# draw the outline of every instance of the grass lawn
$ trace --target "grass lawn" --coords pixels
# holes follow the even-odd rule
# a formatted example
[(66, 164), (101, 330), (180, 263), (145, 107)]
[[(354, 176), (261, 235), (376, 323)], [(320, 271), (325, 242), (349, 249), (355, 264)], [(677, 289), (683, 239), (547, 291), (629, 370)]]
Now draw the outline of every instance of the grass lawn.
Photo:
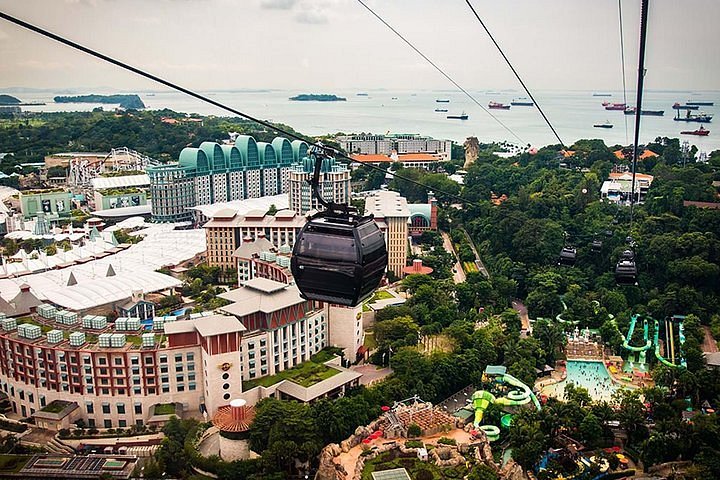
[(368, 303), (372, 303), (379, 300), (389, 299), (394, 298), (394, 296), (388, 292), (384, 290), (379, 290), (375, 292), (375, 293), (368, 301)]
[(134, 335), (126, 335), (126, 341), (136, 346), (141, 346), (142, 344), (142, 339), (140, 336)]
[(373, 332), (366, 331), (365, 333), (364, 346), (368, 348), (370, 350), (377, 348), (377, 343), (375, 339), (374, 334)]
[(398, 468), (404, 468), (408, 471), (410, 478), (419, 478), (418, 475), (423, 470), (427, 471), (431, 474), (433, 479), (441, 480), (450, 479), (462, 479), (468, 472), (467, 468), (463, 465), (455, 467), (442, 468), (432, 463), (420, 461), (415, 455), (407, 454), (403, 455), (397, 450), (393, 450), (382, 454), (372, 460), (366, 462), (361, 478), (363, 480), (372, 480), (372, 473), (374, 472)]
[(31, 455), (10, 455), (2, 454), (0, 457), (0, 471), (10, 473), (15, 473), (19, 472), (32, 457)]
[(174, 415), (176, 411), (174, 403), (166, 403), (164, 404), (156, 404), (154, 408), (154, 415)]
[(250, 380), (243, 383), (243, 391), (248, 390), (258, 386), (263, 386), (267, 387), (283, 380), (289, 380), (302, 386), (307, 388), (340, 372), (339, 370), (313, 361), (306, 361), (290, 369), (282, 371), (274, 375)]
[(41, 409), (42, 412), (53, 413), (59, 413), (67, 407), (71, 403), (66, 401), (60, 400), (55, 400)]

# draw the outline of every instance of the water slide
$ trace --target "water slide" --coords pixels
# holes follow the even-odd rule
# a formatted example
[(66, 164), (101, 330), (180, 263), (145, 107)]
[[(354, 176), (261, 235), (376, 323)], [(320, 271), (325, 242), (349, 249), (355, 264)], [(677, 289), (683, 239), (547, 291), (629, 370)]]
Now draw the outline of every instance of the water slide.
[(474, 392), (471, 398), (473, 408), (475, 411), (475, 415), (473, 424), (475, 428), (479, 428), (483, 418), (485, 410), (493, 403), (506, 406), (514, 406), (527, 404), (531, 401), (538, 410), (542, 409), (541, 405), (537, 397), (528, 386), (513, 376), (508, 374), (497, 376), (496, 381), (509, 384), (521, 390), (513, 390), (508, 393), (506, 397), (496, 397), (491, 393), (485, 390), (481, 390)]
[[(659, 331), (660, 329), (658, 320), (654, 320), (654, 326), (655, 330), (654, 332), (655, 354), (656, 358), (664, 365), (672, 368), (685, 367), (687, 366), (685, 358), (681, 358), (680, 364), (675, 364), (663, 357), (660, 353)], [(682, 347), (685, 342), (684, 325), (682, 320), (685, 316), (674, 316), (673, 319), (678, 319), (678, 335), (680, 343), (680, 354), (682, 354)], [(666, 337), (666, 355), (668, 352), (668, 345), (674, 347), (674, 341), (672, 335), (672, 322), (671, 325), (669, 342)]]
[[(631, 318), (629, 329), (622, 346), (624, 348), (633, 352), (644, 352), (652, 347), (652, 342), (649, 336), (649, 324), (647, 318), (643, 316), (643, 340), (645, 341), (645, 345), (641, 346), (635, 346), (629, 345), (636, 326), (636, 322), (641, 315), (635, 314)], [(657, 336), (657, 326), (655, 332)]]

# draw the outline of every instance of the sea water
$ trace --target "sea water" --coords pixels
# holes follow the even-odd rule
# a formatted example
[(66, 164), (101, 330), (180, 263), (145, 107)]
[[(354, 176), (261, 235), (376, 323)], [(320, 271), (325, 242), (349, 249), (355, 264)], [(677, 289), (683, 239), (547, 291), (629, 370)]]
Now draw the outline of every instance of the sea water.
[[(254, 90), (201, 92), (212, 99), (259, 118), (289, 125), (303, 134), (316, 135), (365, 132), (379, 134), (414, 133), (463, 142), (468, 136), (477, 136), (481, 142), (502, 141), (540, 146), (558, 142), (535, 107), (514, 106), (509, 110), (484, 110), (463, 94), (455, 91), (409, 91), (367, 90), (368, 96), (357, 96), (358, 91), (338, 90), (317, 93), (331, 93), (347, 98), (344, 102), (312, 102), (290, 101), (289, 97), (310, 91)], [(622, 92), (613, 91), (610, 97), (593, 96), (591, 91), (560, 91), (542, 90), (533, 93), (565, 144), (569, 145), (580, 138), (600, 138), (610, 145), (632, 143), (635, 117), (619, 111), (606, 111), (601, 102), (623, 102)], [(695, 92), (683, 91), (646, 91), (642, 108), (650, 110), (665, 110), (664, 117), (642, 116), (640, 143), (647, 143), (660, 136), (677, 137), (687, 140), (701, 151), (709, 152), (720, 148), (720, 128), (716, 133), (713, 123), (703, 125), (712, 132), (708, 137), (680, 136), (679, 131), (698, 129), (701, 124), (672, 121), (676, 111), (671, 108), (674, 102), (684, 103), (690, 100), (714, 101), (716, 106), (702, 106), (695, 112), (720, 113), (720, 91)], [(228, 112), (183, 94), (171, 91), (138, 92), (149, 109), (170, 109), (178, 112), (233, 116)], [(27, 111), (88, 111), (99, 106), (111, 110), (113, 105), (56, 103), (51, 100), (57, 93), (14, 93), (25, 102), (48, 102), (43, 106), (21, 107)], [(526, 94), (517, 90), (507, 90), (499, 92), (473, 91), (472, 95), (486, 109), (489, 101), (507, 103)], [(470, 115), (468, 120), (449, 120), (446, 115), (463, 113)], [(592, 125), (610, 121), (615, 127), (608, 129), (596, 128)], [(451, 103), (435, 103), (438, 98), (449, 99)], [(449, 112), (434, 112), (436, 108), (446, 108)], [(628, 95), (628, 102), (631, 106), (635, 99)], [(490, 114), (505, 125), (507, 129), (494, 120)]]

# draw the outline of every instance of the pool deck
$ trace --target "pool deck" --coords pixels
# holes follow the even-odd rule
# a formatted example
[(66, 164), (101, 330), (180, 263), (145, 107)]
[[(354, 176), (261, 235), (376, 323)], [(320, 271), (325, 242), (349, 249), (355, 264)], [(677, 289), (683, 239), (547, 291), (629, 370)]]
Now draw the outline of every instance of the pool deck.
[[(633, 382), (628, 382), (621, 377), (629, 376), (621, 371), (614, 375), (608, 367), (604, 359), (594, 357), (586, 358), (578, 356), (573, 356), (566, 361), (579, 362), (590, 362), (602, 364), (606, 371), (612, 383), (621, 388), (634, 389), (646, 386), (652, 386), (654, 383), (651, 377), (647, 377), (641, 379), (633, 377)], [(551, 385), (563, 382), (567, 379), (566, 365), (557, 365), (555, 370), (552, 374), (550, 378), (544, 378), (536, 381), (535, 388), (543, 394), (543, 389)]]

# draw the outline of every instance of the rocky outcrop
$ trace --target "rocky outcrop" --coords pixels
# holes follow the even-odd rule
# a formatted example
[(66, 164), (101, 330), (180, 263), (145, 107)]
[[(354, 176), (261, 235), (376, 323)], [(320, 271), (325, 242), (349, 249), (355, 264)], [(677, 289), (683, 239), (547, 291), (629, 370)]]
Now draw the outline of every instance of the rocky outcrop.
[(342, 465), (336, 464), (334, 462), (334, 458), (338, 456), (342, 451), (341, 447), (338, 444), (332, 443), (323, 448), (318, 459), (320, 460), (316, 480), (343, 480), (347, 477), (347, 473)]
[(429, 453), (431, 461), (440, 467), (454, 467), (465, 463), (465, 459), (459, 452), (457, 447), (443, 446), (438, 446)]
[(524, 469), (518, 464), (514, 460), (510, 459), (500, 470), (499, 475), (501, 479), (506, 480), (528, 480), (528, 477), (525, 473)]

